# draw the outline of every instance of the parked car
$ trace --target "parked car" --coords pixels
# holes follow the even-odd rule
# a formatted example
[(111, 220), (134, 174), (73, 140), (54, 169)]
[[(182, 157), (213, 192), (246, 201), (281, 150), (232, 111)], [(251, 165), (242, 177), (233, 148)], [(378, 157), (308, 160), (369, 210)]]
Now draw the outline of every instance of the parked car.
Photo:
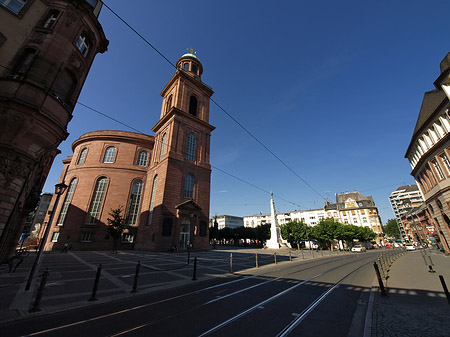
[(417, 250), (416, 249), (416, 247), (412, 244), (408, 244), (410, 243), (406, 244), (406, 250), (411, 251)]
[(356, 246), (352, 247), (351, 251), (354, 252), (365, 252), (366, 250), (366, 248), (364, 246), (360, 245), (354, 245)]

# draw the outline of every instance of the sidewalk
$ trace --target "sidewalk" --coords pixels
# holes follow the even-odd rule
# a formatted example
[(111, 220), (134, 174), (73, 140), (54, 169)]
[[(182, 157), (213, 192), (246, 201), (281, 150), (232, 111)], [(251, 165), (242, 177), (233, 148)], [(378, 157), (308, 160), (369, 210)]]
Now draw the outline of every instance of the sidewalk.
[[(448, 288), (450, 288), (450, 257), (436, 251), (423, 250), (421, 251), (411, 251), (394, 262), (391, 266), (386, 284), (387, 296), (381, 296), (378, 290), (374, 295), (374, 303), (373, 307), (371, 337), (397, 336), (410, 337), (425, 336), (429, 337), (450, 335), (450, 307), (438, 275), (443, 276)], [(424, 254), (428, 255), (431, 259), (435, 273), (429, 272), (428, 264), (425, 265)]]

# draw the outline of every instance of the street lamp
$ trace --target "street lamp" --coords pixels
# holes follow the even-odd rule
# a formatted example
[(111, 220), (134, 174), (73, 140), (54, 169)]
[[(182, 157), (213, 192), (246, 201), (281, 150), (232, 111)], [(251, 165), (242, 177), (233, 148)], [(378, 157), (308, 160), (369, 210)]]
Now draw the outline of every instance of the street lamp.
[(27, 292), (30, 288), (34, 273), (36, 268), (39, 264), (43, 250), (45, 246), (50, 230), (54, 216), (56, 212), (57, 206), (59, 202), (60, 196), (64, 193), (68, 186), (63, 182), (55, 185), (55, 194), (57, 195), (50, 218), (49, 220), (43, 237), (36, 257), (31, 270), (25, 289)]

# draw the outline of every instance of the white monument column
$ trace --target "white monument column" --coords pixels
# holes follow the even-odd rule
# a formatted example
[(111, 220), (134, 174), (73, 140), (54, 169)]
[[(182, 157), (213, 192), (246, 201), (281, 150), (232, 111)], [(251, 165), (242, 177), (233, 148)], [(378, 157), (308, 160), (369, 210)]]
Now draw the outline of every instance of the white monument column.
[(273, 193), (271, 193), (271, 237), (267, 242), (267, 248), (274, 249), (279, 249), (283, 246), (286, 246), (281, 238), (281, 231), (277, 221), (276, 215), (275, 204), (273, 198)]

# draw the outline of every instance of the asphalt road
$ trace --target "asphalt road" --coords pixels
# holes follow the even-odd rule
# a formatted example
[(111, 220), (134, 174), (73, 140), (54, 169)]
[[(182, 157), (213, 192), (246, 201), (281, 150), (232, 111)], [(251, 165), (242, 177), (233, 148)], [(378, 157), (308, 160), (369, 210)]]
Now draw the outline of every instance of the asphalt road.
[(362, 336), (370, 288), (374, 279), (373, 261), (378, 257), (378, 251), (274, 265), (242, 272), (228, 277), (200, 282), (173, 289), (86, 307), (4, 324), (0, 331), (0, 336), (84, 336), (226, 336), (297, 336), (301, 335), (314, 336)]

